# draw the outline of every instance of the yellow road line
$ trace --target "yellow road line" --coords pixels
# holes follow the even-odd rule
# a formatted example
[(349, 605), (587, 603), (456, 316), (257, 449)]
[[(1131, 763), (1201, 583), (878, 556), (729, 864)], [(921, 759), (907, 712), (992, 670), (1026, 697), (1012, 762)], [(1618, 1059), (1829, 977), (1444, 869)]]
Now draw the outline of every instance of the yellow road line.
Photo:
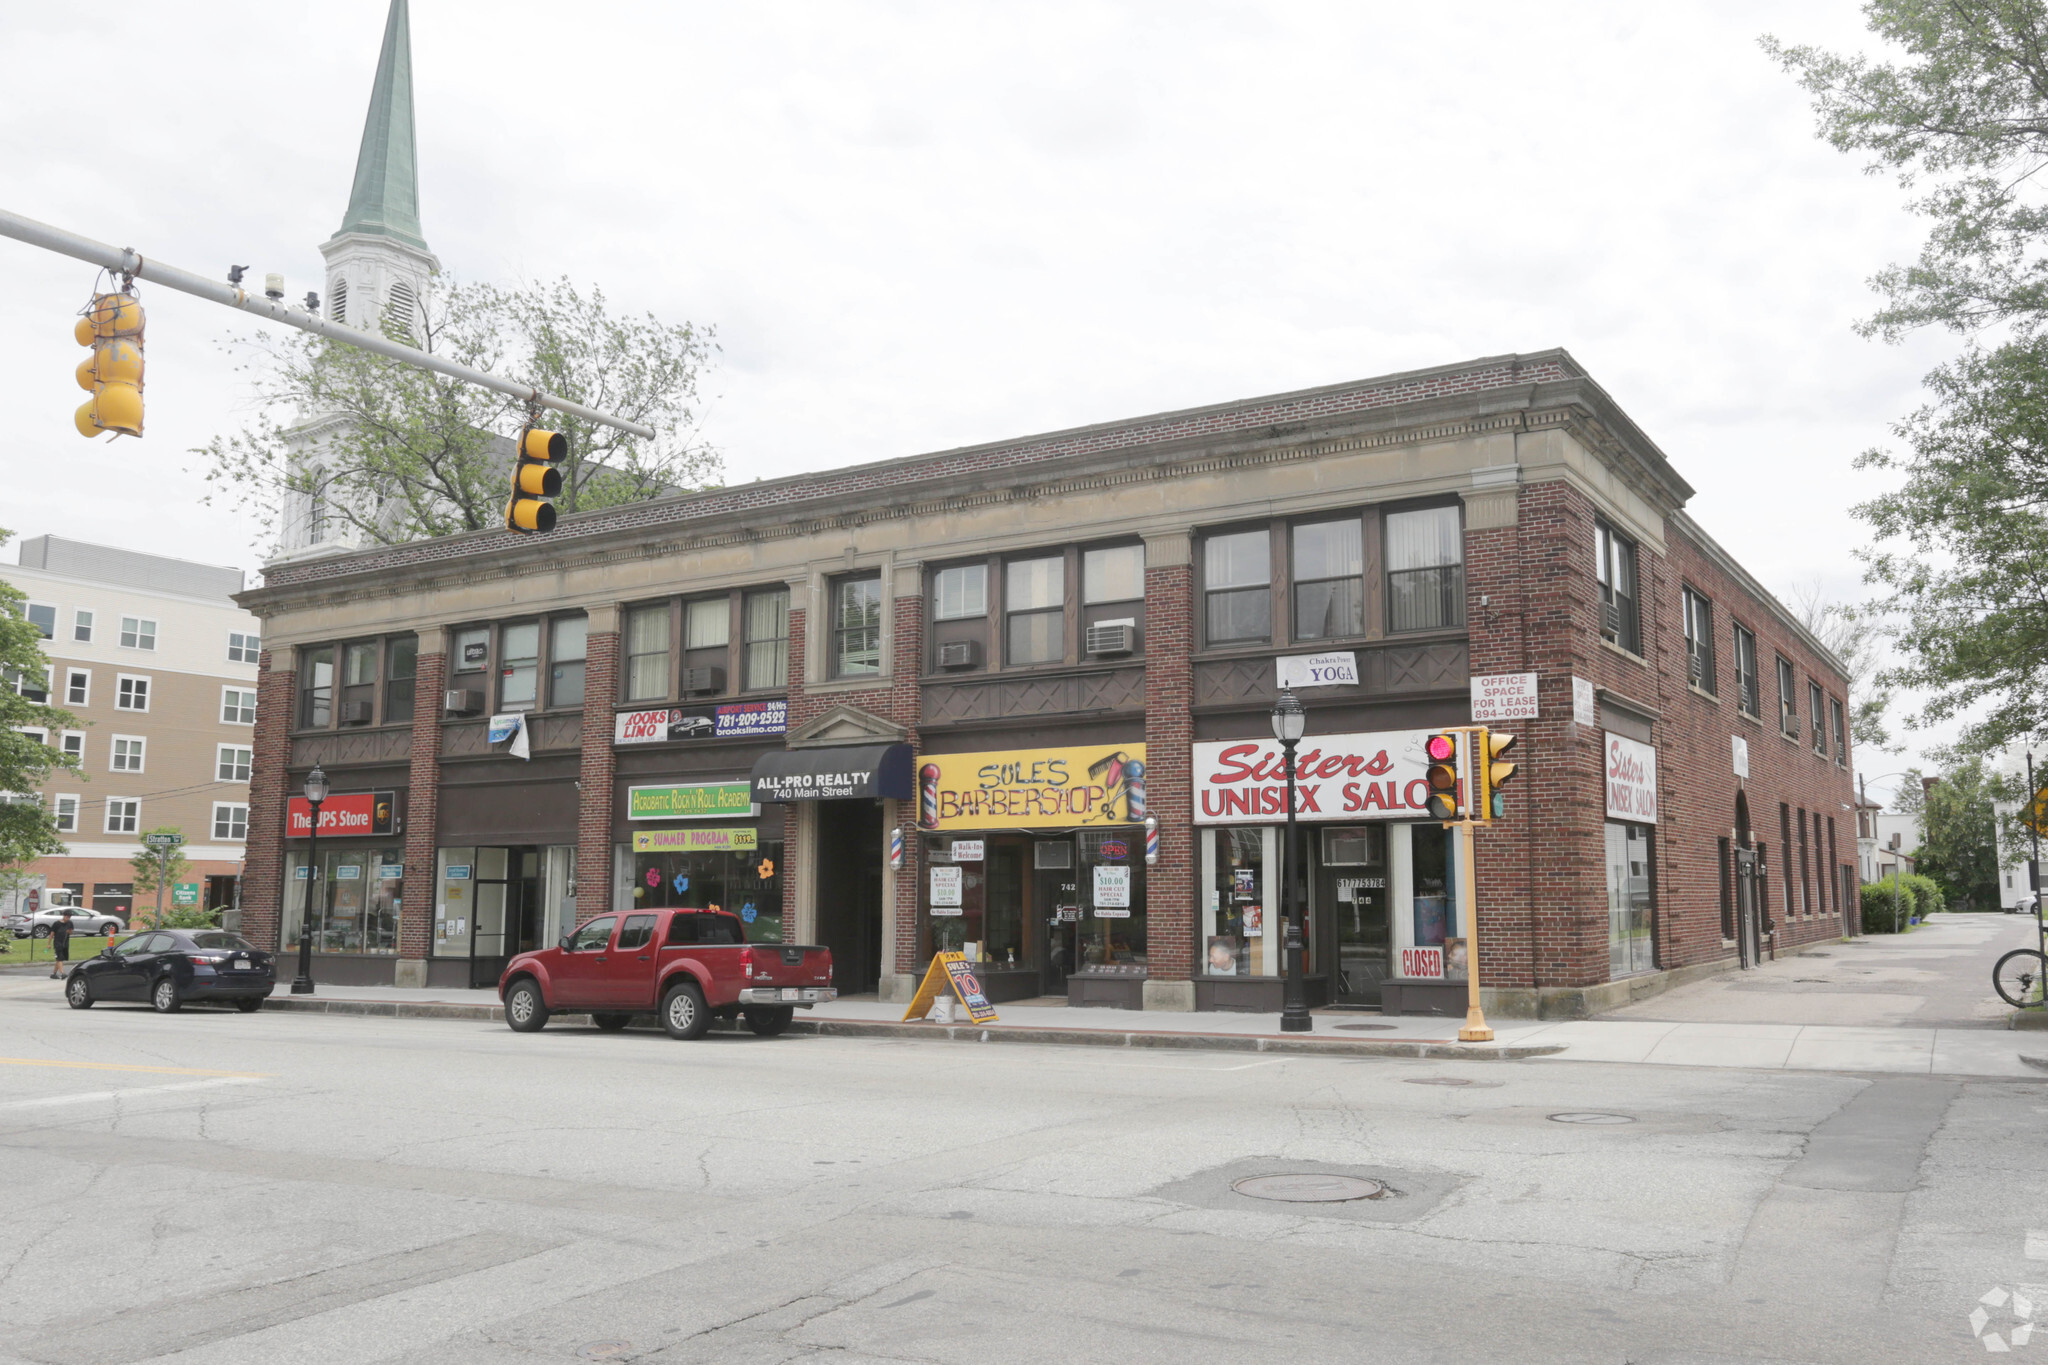
[(275, 1074), (173, 1067), (38, 1059), (25, 1059), (0, 1057), (0, 1065), (11, 1065), (181, 1075), (206, 1076), (269, 1077)]

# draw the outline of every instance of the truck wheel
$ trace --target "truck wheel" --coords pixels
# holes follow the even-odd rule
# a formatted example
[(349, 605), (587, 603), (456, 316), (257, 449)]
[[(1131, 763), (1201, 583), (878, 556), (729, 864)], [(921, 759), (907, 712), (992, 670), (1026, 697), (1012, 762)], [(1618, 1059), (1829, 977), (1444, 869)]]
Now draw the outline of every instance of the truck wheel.
[(507, 993), (505, 1005), (505, 1017), (508, 1025), (513, 1031), (526, 1032), (538, 1031), (547, 1023), (549, 1015), (541, 990), (532, 978), (521, 978)]
[(624, 1030), (629, 1024), (632, 1017), (629, 1013), (593, 1013), (590, 1018), (594, 1026), (601, 1031), (614, 1032)]
[(794, 1007), (778, 1008), (750, 1008), (743, 1011), (743, 1018), (748, 1028), (757, 1036), (770, 1037), (783, 1033), (794, 1018)]
[(661, 1017), (664, 1027), (671, 1037), (680, 1040), (693, 1040), (701, 1037), (709, 1027), (710, 1019), (701, 991), (693, 981), (684, 981), (676, 984), (664, 995), (661, 1008)]

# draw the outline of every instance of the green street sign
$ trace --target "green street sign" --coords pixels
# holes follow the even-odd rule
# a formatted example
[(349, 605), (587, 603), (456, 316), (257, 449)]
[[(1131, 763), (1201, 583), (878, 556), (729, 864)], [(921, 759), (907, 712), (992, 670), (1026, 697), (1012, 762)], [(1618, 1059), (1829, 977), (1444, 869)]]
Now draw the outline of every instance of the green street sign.
[(199, 903), (200, 884), (196, 883), (184, 882), (172, 884), (172, 905), (183, 907), (196, 907)]
[(157, 849), (176, 848), (186, 842), (185, 836), (175, 831), (165, 833), (148, 833), (143, 835), (142, 842), (149, 848)]

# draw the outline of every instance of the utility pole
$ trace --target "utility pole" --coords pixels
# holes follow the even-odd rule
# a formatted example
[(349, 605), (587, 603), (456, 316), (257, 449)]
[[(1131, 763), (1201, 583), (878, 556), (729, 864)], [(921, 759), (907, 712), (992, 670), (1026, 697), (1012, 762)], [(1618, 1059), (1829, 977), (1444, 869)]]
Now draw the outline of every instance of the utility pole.
[(380, 334), (334, 322), (261, 295), (252, 295), (238, 285), (220, 283), (146, 257), (129, 248), (116, 248), (0, 208), (0, 235), (90, 263), (124, 277), (145, 280), (390, 358), (511, 396), (529, 405), (548, 408), (651, 440), (658, 434), (652, 428), (620, 418), (524, 384), (395, 342)]

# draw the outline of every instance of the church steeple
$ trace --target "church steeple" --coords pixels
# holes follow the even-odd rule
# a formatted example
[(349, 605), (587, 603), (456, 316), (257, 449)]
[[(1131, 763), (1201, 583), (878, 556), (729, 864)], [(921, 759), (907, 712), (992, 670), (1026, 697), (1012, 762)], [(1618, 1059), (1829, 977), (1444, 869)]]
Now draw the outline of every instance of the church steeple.
[(336, 237), (354, 233), (387, 238), (423, 252), (427, 250), (419, 220), (408, 0), (391, 1), (348, 208)]

